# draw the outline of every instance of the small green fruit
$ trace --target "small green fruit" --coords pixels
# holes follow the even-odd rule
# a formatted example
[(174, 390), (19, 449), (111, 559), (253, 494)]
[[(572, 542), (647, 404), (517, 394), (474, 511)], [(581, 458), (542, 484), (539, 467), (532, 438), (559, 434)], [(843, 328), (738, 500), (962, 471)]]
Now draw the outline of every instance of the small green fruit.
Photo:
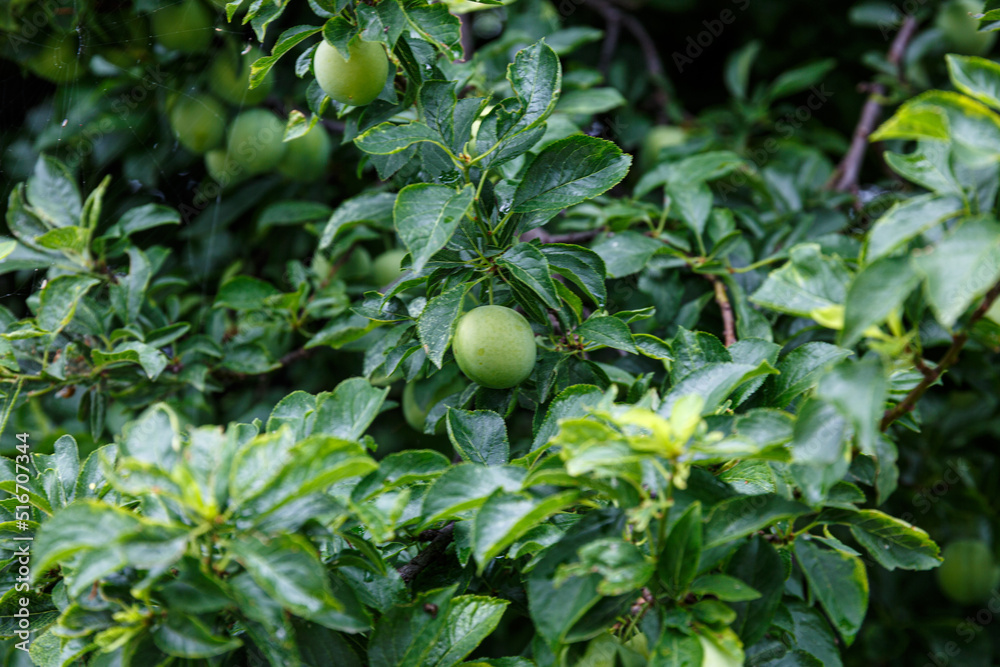
[(205, 167), (210, 177), (224, 188), (242, 181), (248, 176), (245, 168), (229, 158), (225, 147), (208, 151), (205, 155)]
[[(405, 419), (412, 429), (423, 434), (426, 424), (427, 416), (432, 408), (445, 398), (460, 391), (465, 387), (465, 383), (457, 374), (446, 369), (426, 379), (408, 383), (403, 391), (402, 404)], [(446, 429), (445, 420), (441, 419), (435, 429), (435, 434), (441, 435)]]
[(500, 389), (514, 387), (529, 377), (534, 367), (536, 359), (536, 348), (533, 333), (529, 324), (523, 316), (512, 309), (500, 306), (487, 305), (473, 309), (461, 317), (455, 331), (452, 347), (458, 366), (467, 377), (483, 387)]
[(239, 106), (253, 106), (259, 104), (265, 100), (273, 87), (274, 79), (273, 70), (267, 74), (259, 86), (249, 89), (250, 65), (264, 54), (255, 46), (245, 54), (239, 54), (231, 49), (226, 49), (211, 65), (208, 76), (212, 92), (228, 103)]
[(291, 179), (300, 182), (313, 182), (322, 178), (325, 174), (329, 162), (332, 143), (327, 131), (318, 123), (304, 135), (290, 141), (286, 143), (286, 152), (278, 167), (279, 172)]
[(190, 151), (197, 153), (203, 153), (220, 145), (225, 134), (227, 120), (225, 110), (216, 100), (206, 95), (184, 96), (177, 99), (171, 108), (169, 117), (172, 130), (179, 142)]
[(384, 252), (375, 259), (373, 271), (373, 280), (374, 284), (380, 287), (384, 287), (392, 283), (400, 277), (404, 272), (401, 268), (401, 263), (405, 256), (408, 254), (406, 250), (397, 248)]
[(75, 35), (70, 34), (52, 36), (47, 39), (38, 53), (25, 62), (26, 66), (36, 75), (54, 83), (66, 83), (76, 80), (85, 71), (86, 67), (78, 58), (78, 41)]
[(684, 144), (687, 139), (687, 133), (681, 128), (674, 126), (656, 126), (649, 131), (643, 141), (641, 153), (641, 163), (644, 172), (657, 164), (660, 152), (665, 149), (678, 146)]
[(202, 53), (206, 51), (211, 41), (213, 33), (213, 16), (199, 0), (185, 0), (181, 2), (167, 5), (155, 10), (151, 14), (151, 33), (158, 43), (166, 48), (186, 53)]
[(944, 593), (953, 600), (961, 604), (977, 604), (988, 598), (993, 587), (997, 585), (998, 575), (997, 563), (989, 546), (980, 540), (969, 539), (952, 542), (945, 547), (942, 554), (943, 562), (937, 571), (938, 582)]
[(240, 113), (234, 120), (229, 130), (228, 143), (228, 157), (251, 174), (261, 173), (274, 169), (284, 156), (286, 148), (283, 142), (284, 124), (272, 112), (262, 109), (252, 109)]
[(342, 265), (338, 271), (337, 276), (341, 279), (347, 282), (359, 282), (366, 281), (370, 276), (372, 272), (372, 262), (370, 254), (364, 247), (356, 246), (351, 252), (346, 262)]
[(356, 38), (348, 45), (349, 58), (345, 60), (339, 51), (324, 40), (319, 45), (314, 56), (314, 71), (319, 85), (329, 97), (341, 103), (356, 106), (366, 105), (372, 102), (384, 88), (389, 66), (384, 47), (381, 43), (362, 41)]

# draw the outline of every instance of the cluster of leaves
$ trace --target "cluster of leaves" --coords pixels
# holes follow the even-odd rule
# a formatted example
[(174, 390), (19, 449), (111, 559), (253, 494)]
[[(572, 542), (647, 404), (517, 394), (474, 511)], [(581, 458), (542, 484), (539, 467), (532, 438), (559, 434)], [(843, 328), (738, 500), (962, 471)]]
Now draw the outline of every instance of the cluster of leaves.
[[(324, 24), (289, 27), (254, 67), (253, 86), (294, 49), (301, 86), (290, 95), (310, 110), (288, 112), (287, 139), (300, 135), (332, 108), (343, 124), (344, 145), (377, 175), (363, 191), (272, 201), (276, 181), (261, 176), (198, 214), (180, 233), (197, 249), (187, 257), (169, 236), (185, 212), (156, 202), (105, 207), (113, 182), (106, 178), (84, 198), (76, 181), (80, 163), (45, 155), (10, 193), (0, 272), (48, 272), (19, 314), (1, 309), (0, 368), (6, 405), (3, 424), (58, 392), (88, 427), (87, 457), (71, 436), (54, 439), (51, 454), (21, 452), (0, 471), (4, 536), (17, 533), (18, 505), (31, 506), (33, 659), (37, 664), (150, 665), (181, 659), (220, 664), (455, 665), (496, 632), (524, 626), (522, 635), (463, 665), (839, 665), (841, 648), (860, 638), (874, 570), (929, 570), (940, 558), (926, 532), (879, 509), (900, 485), (898, 438), (921, 427), (919, 398), (968, 348), (993, 349), (1000, 341), (1000, 227), (995, 219), (1000, 133), (1000, 66), (983, 58), (952, 56), (946, 61), (954, 91), (929, 91), (905, 103), (873, 136), (890, 146), (884, 161), (910, 185), (875, 193), (885, 212), (856, 216), (839, 210), (848, 198), (827, 189), (834, 167), (821, 149), (784, 137), (782, 100), (818, 85), (833, 63), (812, 62), (749, 90), (756, 46), (734, 53), (724, 79), (737, 104), (689, 125), (682, 141), (649, 157), (637, 177), (626, 181), (632, 159), (613, 142), (585, 134), (590, 119), (626, 101), (591, 68), (564, 72), (561, 58), (600, 35), (590, 28), (567, 28), (533, 4), (501, 37), (461, 64), (459, 21), (443, 4), (314, 2), (309, 7)], [(462, 311), (479, 302), (519, 307), (536, 333), (540, 354), (532, 377), (515, 389), (459, 388), (430, 407), (425, 432), (445, 431), (454, 457), (415, 447), (377, 458), (373, 427), (397, 408), (386, 385), (453, 376), (450, 340)], [(311, 79), (308, 39), (318, 34), (342, 51), (355, 36), (385, 44), (398, 71), (374, 103), (361, 109), (333, 104)], [(235, 408), (254, 415), (221, 429), (212, 396), (248, 377), (285, 370), (310, 354), (324, 354), (354, 378), (265, 402)], [(224, 265), (212, 253), (214, 233), (257, 206), (256, 246), (276, 230), (300, 230), (285, 266), (256, 272), (250, 260)], [(407, 252), (404, 275), (390, 286), (349, 283), (343, 272), (360, 249), (396, 242)], [(12, 543), (5, 542), (0, 632), (9, 637), (18, 600)], [(242, 16), (260, 39), (291, 5), (253, 2)], [(924, 358), (935, 347), (948, 347), (940, 362)], [(94, 448), (110, 432), (116, 443)]]

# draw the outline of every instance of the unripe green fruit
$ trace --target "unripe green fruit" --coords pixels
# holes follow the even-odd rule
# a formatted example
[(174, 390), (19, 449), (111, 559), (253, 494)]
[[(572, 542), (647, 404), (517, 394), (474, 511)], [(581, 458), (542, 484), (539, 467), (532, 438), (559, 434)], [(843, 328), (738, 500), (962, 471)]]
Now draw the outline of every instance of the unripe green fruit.
[(273, 70), (268, 73), (259, 86), (249, 89), (249, 77), (252, 63), (264, 54), (255, 46), (245, 54), (241, 55), (228, 48), (216, 58), (209, 69), (208, 76), (212, 92), (226, 102), (241, 106), (254, 106), (265, 100), (273, 87), (274, 79)]
[(403, 249), (393, 249), (383, 253), (374, 260), (373, 279), (374, 284), (380, 287), (384, 287), (392, 283), (400, 277), (404, 272), (401, 268), (401, 262), (408, 253)]
[(358, 282), (365, 281), (370, 277), (372, 270), (372, 261), (369, 252), (363, 247), (357, 246), (351, 252), (346, 262), (342, 265), (338, 271), (337, 276), (343, 280), (349, 282)]
[[(408, 383), (403, 391), (402, 404), (405, 419), (412, 429), (423, 434), (426, 424), (427, 416), (432, 408), (445, 398), (463, 389), (465, 385), (464, 381), (456, 375), (444, 370), (427, 379)], [(441, 435), (446, 429), (445, 419), (441, 419), (435, 429), (435, 434)]]
[(45, 41), (40, 51), (24, 64), (36, 75), (54, 83), (65, 83), (76, 80), (85, 70), (85, 66), (78, 58), (78, 42), (76, 37), (71, 34), (64, 35), (53, 35)]
[(641, 155), (641, 162), (644, 171), (656, 165), (660, 151), (666, 148), (682, 145), (687, 140), (687, 133), (681, 128), (674, 126), (656, 126), (649, 131), (643, 141)]
[(969, 13), (982, 13), (984, 3), (979, 0), (952, 0), (940, 8), (935, 21), (936, 25), (942, 32), (950, 48), (960, 53), (970, 55), (984, 55), (991, 49), (997, 37), (996, 32), (978, 32), (978, 20), (972, 17)]
[(466, 376), (483, 387), (500, 389), (514, 387), (529, 377), (535, 365), (536, 349), (533, 333), (529, 324), (523, 316), (512, 309), (500, 306), (487, 305), (473, 309), (461, 317), (456, 328), (452, 346), (454, 355), (459, 367)]
[(947, 545), (942, 554), (943, 562), (937, 571), (938, 582), (945, 594), (954, 601), (963, 604), (976, 604), (988, 598), (993, 588), (998, 582), (998, 570), (996, 561), (990, 547), (984, 542), (977, 540), (958, 540)]
[(284, 125), (272, 112), (262, 109), (252, 109), (241, 113), (235, 118), (230, 128), (227, 145), (229, 158), (242, 167), (250, 174), (262, 173), (275, 168), (284, 155), (285, 147), (283, 141)]
[(242, 181), (248, 176), (246, 169), (229, 158), (225, 147), (208, 151), (205, 155), (205, 167), (210, 177), (224, 188)]
[(174, 103), (169, 114), (170, 124), (174, 134), (182, 145), (189, 150), (196, 153), (203, 153), (220, 145), (225, 134), (226, 126), (226, 114), (221, 104), (211, 97), (206, 95), (180, 97)]
[(363, 41), (356, 39), (349, 44), (349, 58), (345, 60), (337, 49), (325, 41), (320, 43), (314, 56), (314, 70), (318, 84), (329, 97), (341, 103), (356, 106), (366, 105), (372, 102), (384, 88), (389, 66), (384, 47), (381, 43)]
[(184, 0), (175, 4), (169, 4), (151, 13), (151, 32), (156, 41), (166, 48), (187, 53), (204, 53), (211, 42), (213, 31), (213, 16), (199, 0)]
[(287, 142), (285, 155), (278, 167), (279, 172), (291, 179), (300, 182), (312, 182), (321, 179), (325, 174), (329, 161), (332, 143), (328, 134), (322, 126), (317, 124), (304, 135)]

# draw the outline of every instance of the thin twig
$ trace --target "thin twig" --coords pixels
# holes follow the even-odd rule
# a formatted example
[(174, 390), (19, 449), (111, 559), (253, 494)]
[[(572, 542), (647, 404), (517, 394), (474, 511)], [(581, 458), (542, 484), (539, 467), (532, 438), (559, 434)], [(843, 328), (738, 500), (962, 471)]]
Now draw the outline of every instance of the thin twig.
[(305, 349), (307, 348), (301, 348), (290, 352), (281, 357), (278, 362), (283, 367), (288, 365), (296, 361), (307, 358), (314, 352), (313, 348)]
[(666, 84), (665, 71), (654, 41), (641, 22), (630, 14), (623, 12), (606, 0), (584, 0), (584, 3), (600, 14), (609, 25), (620, 24), (628, 30), (636, 40), (642, 52), (650, 78), (654, 87), (653, 96), (656, 106), (656, 116), (657, 124), (664, 124), (668, 123), (667, 110), (670, 104), (670, 94)]
[(735, 330), (735, 320), (732, 305), (730, 301), (723, 281), (717, 276), (710, 274), (702, 274), (713, 284), (715, 300), (720, 308), (723, 323), (724, 343), (727, 348), (737, 341)]
[[(862, 165), (866, 152), (869, 137), (876, 128), (882, 112), (882, 101), (886, 95), (885, 85), (879, 83), (875, 83), (870, 86), (870, 93), (863, 106), (861, 114), (853, 134), (851, 144), (847, 153), (836, 169), (826, 187), (837, 191), (856, 193)], [(907, 16), (891, 45), (887, 57), (888, 61), (897, 68), (899, 79), (903, 79), (902, 60), (908, 45), (916, 31), (918, 23), (914, 16)]]
[(466, 13), (459, 16), (460, 22), (460, 42), (463, 54), (461, 62), (467, 62), (472, 58), (475, 49), (473, 27), (471, 18), (471, 14)]
[(450, 522), (439, 530), (437, 534), (426, 548), (407, 563), (396, 569), (403, 581), (409, 583), (432, 562), (434, 558), (444, 550), (453, 538), (454, 522)]
[(540, 227), (529, 231), (521, 235), (520, 240), (526, 242), (530, 241), (534, 239), (539, 239), (543, 244), (552, 243), (572, 244), (590, 240), (594, 238), (606, 230), (602, 228), (559, 234), (551, 234)]
[(620, 32), (621, 25), (620, 14), (618, 14), (607, 17), (607, 24), (599, 58), (599, 64), (598, 69), (606, 80), (613, 57), (616, 50)]
[(957, 362), (960, 354), (968, 340), (970, 331), (977, 321), (983, 318), (1000, 295), (1000, 283), (996, 283), (986, 295), (983, 301), (972, 315), (963, 330), (953, 335), (951, 345), (942, 359), (930, 372), (924, 374), (924, 378), (906, 396), (903, 400), (894, 407), (885, 411), (880, 426), (881, 430), (885, 431), (895, 421), (912, 410), (923, 395), (941, 376), (945, 371)]

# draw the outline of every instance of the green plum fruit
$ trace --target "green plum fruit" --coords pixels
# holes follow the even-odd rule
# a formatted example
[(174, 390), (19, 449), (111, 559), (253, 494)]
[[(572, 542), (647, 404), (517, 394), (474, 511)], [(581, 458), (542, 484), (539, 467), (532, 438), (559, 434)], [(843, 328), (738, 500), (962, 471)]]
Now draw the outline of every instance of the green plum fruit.
[(943, 563), (937, 570), (937, 576), (940, 587), (949, 598), (961, 604), (976, 604), (986, 600), (998, 582), (998, 572), (997, 563), (989, 546), (983, 541), (972, 539), (965, 539), (949, 543), (942, 552)]
[(150, 14), (152, 36), (165, 48), (186, 53), (204, 53), (210, 44), (213, 34), (214, 17), (207, 7), (199, 0), (183, 0), (160, 7)]
[(286, 152), (278, 167), (278, 171), (292, 180), (299, 182), (313, 182), (321, 179), (325, 174), (329, 161), (332, 148), (332, 142), (326, 130), (320, 123), (310, 129), (306, 134), (286, 142)]
[(372, 260), (370, 254), (364, 247), (356, 246), (350, 253), (347, 259), (338, 271), (337, 276), (341, 279), (347, 282), (366, 282), (370, 277), (372, 273)]
[(175, 136), (184, 147), (193, 152), (201, 154), (220, 145), (225, 135), (227, 120), (225, 110), (219, 102), (207, 95), (180, 96), (174, 103), (169, 113), (170, 125)]
[(314, 71), (319, 85), (329, 97), (343, 104), (358, 106), (370, 104), (379, 94), (385, 85), (389, 65), (384, 46), (380, 43), (363, 41), (355, 39), (348, 44), (349, 58), (345, 59), (337, 49), (325, 41), (320, 43), (314, 56)]
[(536, 362), (536, 347), (533, 333), (527, 320), (514, 310), (503, 306), (487, 305), (471, 310), (461, 317), (456, 327), (452, 347), (458, 366), (467, 377), (483, 387), (499, 389), (510, 388), (522, 382), (530, 376)]
[(255, 174), (269, 171), (277, 167), (284, 155), (286, 147), (283, 141), (284, 123), (271, 112), (264, 109), (250, 109), (239, 114), (233, 121), (229, 129), (227, 148), (229, 158), (245, 169), (248, 174)]
[(404, 272), (400, 265), (402, 261), (408, 253), (405, 249), (401, 249), (397, 248), (384, 252), (375, 259), (373, 267), (373, 280), (374, 284), (380, 287), (384, 287), (396, 281)]
[[(439, 372), (429, 378), (408, 383), (403, 391), (402, 404), (405, 419), (412, 429), (423, 434), (425, 430), (427, 417), (431, 409), (443, 399), (462, 390), (465, 386), (464, 380), (454, 372), (453, 367), (451, 371), (446, 369)], [(445, 431), (445, 420), (441, 419), (435, 429), (435, 434), (439, 435)]]

